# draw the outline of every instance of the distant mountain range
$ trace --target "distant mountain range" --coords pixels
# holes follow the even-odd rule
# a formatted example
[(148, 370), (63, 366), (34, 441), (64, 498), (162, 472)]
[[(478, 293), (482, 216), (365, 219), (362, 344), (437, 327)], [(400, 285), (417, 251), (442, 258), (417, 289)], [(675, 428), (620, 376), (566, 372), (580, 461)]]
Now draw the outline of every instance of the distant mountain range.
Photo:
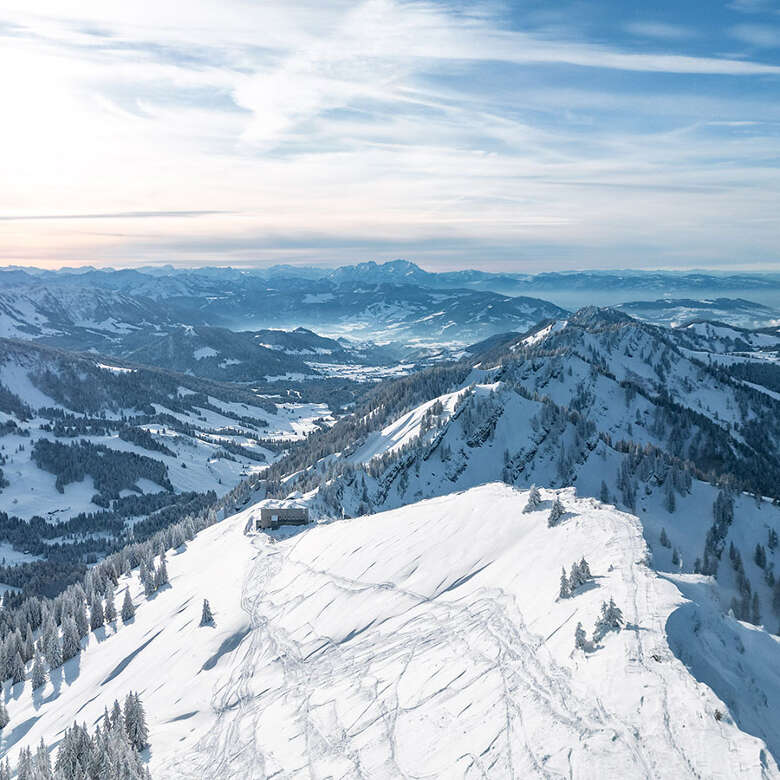
[[(106, 347), (121, 342), (132, 343), (131, 334), (150, 331), (164, 332), (169, 341), (182, 326), (224, 328), (239, 331), (306, 328), (334, 338), (342, 336), (354, 341), (393, 342), (416, 345), (451, 343), (464, 345), (505, 331), (525, 331), (543, 319), (564, 317), (568, 309), (605, 301), (640, 318), (669, 325), (699, 318), (718, 319), (735, 325), (753, 327), (770, 325), (780, 318), (780, 274), (721, 274), (653, 272), (590, 272), (527, 274), (495, 274), (472, 270), (432, 274), (411, 262), (398, 260), (382, 264), (370, 262), (334, 269), (282, 266), (250, 270), (227, 268), (178, 269), (167, 267), (117, 270), (77, 269), (54, 271), (14, 268), (0, 272), (0, 336), (41, 339), (66, 348), (117, 352)], [(751, 295), (751, 299), (711, 294), (735, 289)], [(654, 301), (646, 297), (650, 293), (663, 293), (665, 297)], [(164, 350), (162, 344), (145, 352)], [(554, 303), (534, 295), (554, 298)], [(127, 349), (141, 349), (137, 343)]]

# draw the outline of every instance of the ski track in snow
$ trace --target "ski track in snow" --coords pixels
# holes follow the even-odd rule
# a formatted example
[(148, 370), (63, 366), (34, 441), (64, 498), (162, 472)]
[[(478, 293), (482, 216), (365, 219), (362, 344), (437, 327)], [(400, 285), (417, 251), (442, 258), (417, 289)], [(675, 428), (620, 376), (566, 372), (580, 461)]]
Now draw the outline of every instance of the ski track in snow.
[[(591, 743), (611, 743), (610, 752), (620, 754), (620, 766), (633, 777), (697, 774), (664, 717), (663, 748), (652, 753), (666, 756), (666, 767), (656, 767), (636, 729), (609, 712), (598, 698), (591, 702), (571, 688), (570, 673), (551, 658), (541, 638), (528, 630), (513, 598), (499, 588), (479, 588), (469, 596), (447, 600), (448, 589), (431, 597), (386, 582), (376, 583), (346, 577), (293, 558), (294, 549), (257, 538), (260, 552), (243, 588), (242, 607), (250, 617), (252, 629), (225, 679), (215, 687), (212, 701), (217, 723), (184, 765), (178, 761), (170, 777), (271, 777), (320, 776), (328, 765), (334, 777), (421, 777), (437, 773), (428, 766), (409, 761), (399, 744), (398, 725), (400, 714), (436, 712), (455, 699), (477, 704), (486, 684), (497, 689), (489, 707), (493, 727), (499, 725), (482, 754), (464, 753), (457, 758), (457, 775), (467, 777), (581, 776)], [(383, 635), (376, 625), (338, 643), (318, 633), (307, 621), (304, 645), (279, 625), (278, 618), (295, 610), (301, 594), (287, 595), (284, 584), (274, 589), (272, 580), (285, 568), (317, 583), (315, 590), (332, 589), (374, 599), (392, 598), (401, 617), (398, 630)], [(297, 765), (284, 762), (263, 739), (263, 712), (280, 707), (298, 728), (292, 739), (301, 742)], [(667, 679), (655, 671), (643, 644), (643, 628), (633, 626), (626, 648), (626, 668), (640, 666), (655, 678), (668, 714)], [(637, 579), (632, 565), (623, 568), (624, 585), (634, 600), (627, 613), (653, 615), (648, 577)], [(398, 691), (412, 662), (434, 669), (432, 676), (441, 681), (431, 691), (409, 698)], [(640, 535), (626, 532), (612, 542), (637, 563), (646, 553)], [(259, 690), (254, 672), (269, 664), (275, 666), (280, 680), (274, 689)], [(341, 717), (335, 700), (322, 693), (342, 686), (347, 680), (350, 718)], [(541, 754), (552, 733), (553, 743), (569, 745), (565, 755)]]

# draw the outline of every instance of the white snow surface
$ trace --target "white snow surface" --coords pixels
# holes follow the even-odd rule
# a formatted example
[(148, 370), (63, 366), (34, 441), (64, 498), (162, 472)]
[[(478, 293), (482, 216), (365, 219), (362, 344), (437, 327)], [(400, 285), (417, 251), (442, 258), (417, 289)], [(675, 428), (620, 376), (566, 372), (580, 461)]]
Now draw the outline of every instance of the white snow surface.
[[(120, 580), (117, 602), (128, 582), (138, 608), (132, 624), (91, 634), (85, 651), (40, 691), (31, 695), (29, 682), (4, 690), (12, 722), (2, 731), (2, 749), (15, 758), (20, 746), (55, 740), (74, 718), (93, 725), (115, 698), (137, 689), (146, 707), (151, 733), (150, 767), (154, 778), (551, 777), (777, 777), (778, 736), (776, 639), (720, 615), (708, 600), (708, 579), (691, 575), (660, 577), (643, 563), (648, 553), (638, 519), (590, 499), (576, 499), (573, 489), (558, 491), (567, 512), (560, 526), (546, 527), (553, 491), (544, 491), (538, 511), (522, 513), (528, 495), (504, 485), (490, 484), (371, 516), (267, 534), (245, 534), (254, 506), (203, 532), (182, 553), (169, 556), (170, 585), (147, 602), (134, 574)], [(608, 634), (594, 652), (575, 651), (573, 635), (579, 621), (590, 635), (602, 601), (612, 597), (625, 614), (626, 628)], [(557, 599), (560, 569), (585, 556), (596, 579), (569, 599)], [(743, 697), (735, 712), (693, 673), (719, 690), (742, 681), (765, 695)], [(215, 628), (198, 626), (203, 596), (209, 598), (216, 618)], [(729, 648), (739, 642), (750, 648), (735, 667)]]

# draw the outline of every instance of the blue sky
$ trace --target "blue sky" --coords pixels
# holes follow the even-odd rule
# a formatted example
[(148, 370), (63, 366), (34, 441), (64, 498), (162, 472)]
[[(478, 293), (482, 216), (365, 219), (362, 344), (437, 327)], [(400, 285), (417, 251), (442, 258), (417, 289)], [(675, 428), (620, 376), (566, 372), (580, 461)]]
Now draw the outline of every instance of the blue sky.
[(780, 4), (761, 0), (638, 4), (605, 0), (582, 2), (290, 2), (233, 0), (135, 2), (42, 0), (3, 0), (0, 9), (0, 88), (4, 116), (0, 131), (0, 263), (66, 265), (332, 263), (405, 257), (432, 269), (476, 267), (492, 270), (689, 267), (779, 270), (780, 261)]

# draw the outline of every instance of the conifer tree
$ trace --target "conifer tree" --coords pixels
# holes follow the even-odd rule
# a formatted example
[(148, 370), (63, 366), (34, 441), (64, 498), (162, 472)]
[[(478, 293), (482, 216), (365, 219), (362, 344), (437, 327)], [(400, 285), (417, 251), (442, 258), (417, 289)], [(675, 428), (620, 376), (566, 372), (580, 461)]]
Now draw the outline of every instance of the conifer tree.
[(34, 757), (34, 776), (35, 780), (53, 780), (54, 776), (52, 770), (49, 752), (42, 737)]
[(105, 597), (105, 605), (104, 612), (105, 622), (108, 624), (112, 623), (116, 620), (117, 616), (116, 608), (114, 598), (113, 586), (109, 585), (106, 590)]
[(613, 598), (610, 598), (609, 603), (605, 602), (602, 603), (601, 614), (595, 625), (594, 634), (594, 640), (598, 642), (604, 636), (610, 631), (620, 631), (624, 622), (621, 610), (616, 606)]
[(148, 729), (146, 722), (144, 710), (138, 694), (132, 692), (127, 695), (125, 702), (124, 711), (125, 730), (132, 746), (139, 752), (145, 749), (148, 745)]
[(45, 685), (47, 678), (46, 672), (43, 661), (39, 651), (36, 648), (31, 674), (31, 681), (33, 690), (37, 689)]
[(50, 669), (54, 669), (62, 664), (63, 660), (62, 646), (56, 629), (50, 629), (45, 636), (44, 647), (44, 654)]
[(674, 513), (676, 508), (676, 499), (674, 490), (671, 479), (667, 479), (667, 484), (664, 502), (666, 510), (670, 513)]
[(8, 660), (8, 652), (6, 642), (0, 640), (0, 685), (9, 677), (8, 668), (9, 663)]
[(578, 622), (577, 626), (575, 630), (575, 647), (579, 649), (585, 649), (587, 645), (586, 635), (581, 622)]
[(551, 508), (548, 518), (548, 527), (558, 526), (564, 514), (564, 508), (558, 497), (556, 497)]
[(602, 480), (600, 489), (599, 500), (603, 503), (607, 504), (610, 503), (610, 496), (608, 487), (605, 481)]
[(126, 729), (126, 719), (118, 700), (115, 700), (112, 709), (109, 722), (110, 722), (110, 727), (116, 729)]
[(105, 621), (102, 603), (101, 599), (97, 595), (91, 605), (90, 614), (90, 625), (92, 630), (94, 631), (103, 626)]
[(79, 639), (85, 637), (89, 632), (89, 622), (87, 617), (85, 604), (83, 600), (79, 599), (76, 605), (73, 616), (78, 632)]
[(539, 489), (538, 489), (535, 484), (530, 486), (527, 502), (523, 511), (526, 513), (534, 511), (541, 501), (541, 497)]
[(10, 719), (8, 711), (4, 703), (0, 700), (0, 730), (2, 730), (8, 723)]
[(569, 581), (564, 567), (562, 569), (560, 581), (559, 598), (568, 598), (570, 595)]
[(211, 611), (209, 603), (207, 599), (204, 599), (203, 603), (202, 614), (200, 626), (214, 625), (214, 620), (213, 615)]
[(63, 623), (62, 646), (62, 659), (66, 661), (78, 654), (81, 648), (80, 643), (80, 637), (74, 618), (67, 617)]
[(22, 659), (26, 662), (32, 659), (34, 652), (34, 642), (32, 634), (32, 630), (28, 622), (26, 629), (25, 636), (21, 651)]
[(32, 753), (29, 747), (22, 748), (19, 754), (16, 772), (17, 780), (33, 780), (33, 774), (34, 770)]
[(129, 587), (125, 591), (121, 614), (123, 623), (127, 623), (134, 618), (135, 610), (129, 591)]
[(13, 684), (17, 684), (23, 682), (25, 679), (25, 666), (21, 654), (17, 651), (12, 660), (10, 666), (10, 674)]
[(155, 585), (157, 588), (161, 587), (169, 582), (165, 553), (163, 552), (160, 557), (160, 562), (155, 574)]

